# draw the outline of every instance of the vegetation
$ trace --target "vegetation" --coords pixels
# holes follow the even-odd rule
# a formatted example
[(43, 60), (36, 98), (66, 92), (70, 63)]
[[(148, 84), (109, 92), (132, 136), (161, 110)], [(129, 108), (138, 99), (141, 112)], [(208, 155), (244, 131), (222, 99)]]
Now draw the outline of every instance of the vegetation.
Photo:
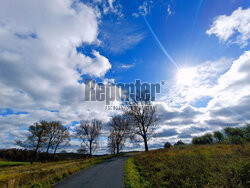
[(53, 121), (49, 122), (44, 120), (37, 123), (37, 122), (30, 126), (28, 130), (30, 133), (25, 141), (17, 140), (16, 143), (17, 145), (22, 147), (26, 149), (30, 149), (33, 150), (33, 154), (30, 155), (33, 157), (28, 157), (31, 159), (31, 163), (35, 160), (37, 160), (37, 156), (38, 152), (42, 150), (44, 148), (46, 148), (46, 154), (48, 154), (49, 150), (53, 150), (53, 156), (55, 157), (56, 152), (60, 147), (61, 146), (65, 146), (69, 144), (70, 138), (68, 129), (62, 125), (59, 121)]
[[(97, 163), (101, 162), (112, 157), (110, 154), (109, 156), (97, 157), (86, 158), (84, 159), (72, 160), (56, 162), (40, 163), (36, 163), (32, 165), (25, 163), (19, 163), (23, 166), (12, 165), (15, 167), (11, 167), (7, 165), (0, 165), (0, 187), (6, 187), (10, 188), (19, 187), (51, 187), (55, 183), (61, 180), (65, 177), (75, 172), (90, 166)], [(12, 162), (0, 162), (6, 164), (10, 163)], [(15, 164), (20, 164), (18, 163), (12, 163)]]
[(27, 165), (30, 163), (28, 162), (19, 162), (5, 161), (0, 161), (0, 169), (4, 167), (18, 166)]
[(172, 147), (171, 143), (170, 142), (166, 142), (164, 145), (164, 148), (167, 149)]
[(81, 122), (80, 126), (75, 129), (76, 137), (80, 139), (85, 145), (89, 151), (89, 155), (91, 156), (93, 152), (97, 149), (98, 145), (98, 139), (101, 133), (101, 129), (102, 129), (101, 125), (101, 121), (95, 120), (95, 119), (90, 122), (91, 121), (81, 121)]
[(157, 106), (152, 105), (151, 101), (150, 100), (150, 96), (147, 91), (139, 93), (140, 94), (130, 99), (128, 108), (125, 109), (124, 114), (128, 119), (130, 123), (131, 127), (130, 128), (131, 137), (135, 140), (140, 142), (144, 142), (145, 150), (146, 151), (148, 151), (148, 142), (151, 138), (155, 136), (155, 129), (156, 129), (158, 124), (157, 124), (159, 119), (156, 114), (157, 110)]
[(250, 157), (250, 143), (246, 143), (245, 145), (224, 145), (220, 144), (210, 145), (203, 145), (197, 146), (187, 145), (183, 147), (173, 147), (167, 150), (162, 149), (141, 153), (132, 157), (132, 158), (127, 161), (125, 171), (125, 179), (126, 187), (249, 187), (250, 185), (249, 179)]
[(130, 128), (129, 126), (129, 122), (126, 118), (125, 116), (117, 115), (119, 116), (114, 116), (109, 124), (110, 128), (110, 134), (108, 138), (108, 149), (111, 153), (112, 154), (119, 154), (121, 150), (123, 147), (128, 135), (129, 135)]
[[(245, 127), (237, 128), (228, 127), (224, 129), (224, 134), (222, 132), (216, 131), (213, 134), (207, 133), (205, 135), (198, 137), (194, 137), (192, 140), (192, 144), (196, 145), (207, 144), (218, 143), (237, 144), (242, 144), (248, 141), (250, 141), (250, 125), (246, 125)], [(223, 135), (225, 134), (225, 136)]]
[(125, 166), (125, 170), (124, 174), (125, 180), (125, 187), (128, 188), (140, 188), (141, 183), (139, 182), (141, 182), (140, 178), (141, 180), (140, 173), (138, 171), (137, 167), (134, 163), (134, 158), (129, 158), (126, 163)]
[[(33, 160), (33, 157), (34, 151), (30, 150), (26, 150), (13, 148), (11, 149), (0, 149), (0, 159), (2, 159), (10, 161), (29, 162)], [(39, 152), (37, 153), (35, 162), (39, 162), (58, 161), (72, 159), (78, 159), (82, 158), (87, 157), (87, 155), (83, 153), (68, 153), (64, 150), (63, 152), (63, 149), (60, 153), (56, 153), (55, 157), (54, 154), (43, 152)]]
[(186, 144), (181, 140), (177, 141), (174, 145), (175, 146), (182, 146)]

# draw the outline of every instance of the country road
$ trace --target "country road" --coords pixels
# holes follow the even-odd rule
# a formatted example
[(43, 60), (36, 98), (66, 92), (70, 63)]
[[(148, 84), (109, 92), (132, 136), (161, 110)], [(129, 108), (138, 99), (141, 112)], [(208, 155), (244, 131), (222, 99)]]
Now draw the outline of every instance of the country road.
[(55, 188), (106, 188), (120, 188), (124, 187), (124, 173), (123, 175), (124, 170), (124, 166), (126, 161), (130, 156), (129, 155), (125, 155), (123, 156), (117, 157), (92, 166), (68, 177), (62, 181), (52, 187)]

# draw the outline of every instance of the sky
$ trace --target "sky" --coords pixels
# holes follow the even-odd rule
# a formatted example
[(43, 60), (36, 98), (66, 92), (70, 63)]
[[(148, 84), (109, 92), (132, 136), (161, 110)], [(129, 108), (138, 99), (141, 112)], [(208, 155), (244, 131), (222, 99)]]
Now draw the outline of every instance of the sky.
[[(160, 118), (159, 125), (156, 131), (159, 136), (149, 141), (149, 149), (161, 148), (167, 141), (173, 143), (179, 140), (190, 143), (192, 137), (223, 129), (228, 126), (236, 127), (245, 125), (250, 122), (250, 44), (250, 2), (245, 0), (159, 0), (155, 1), (151, 0), (58, 0), (6, 0), (0, 2), (0, 148), (9, 148), (16, 147), (13, 141), (27, 138), (28, 133), (27, 128), (34, 123), (41, 120), (56, 120), (60, 121), (69, 128), (72, 135), (80, 120), (86, 120), (97, 119), (103, 121), (103, 133), (100, 139), (100, 147), (96, 154), (107, 153), (107, 137), (109, 133), (108, 123), (111, 117), (121, 112), (105, 110), (105, 103), (97, 102), (87, 102), (84, 97), (85, 87), (84, 80), (90, 78), (106, 83), (129, 83), (139, 79), (143, 82), (154, 83), (165, 82), (155, 102), (158, 107), (157, 113)], [(125, 145), (125, 150), (143, 149), (143, 144), (136, 144), (129, 141)], [(77, 139), (72, 139), (70, 147), (65, 148), (69, 151), (75, 151), (81, 145)], [(114, 105), (120, 104), (115, 101)]]

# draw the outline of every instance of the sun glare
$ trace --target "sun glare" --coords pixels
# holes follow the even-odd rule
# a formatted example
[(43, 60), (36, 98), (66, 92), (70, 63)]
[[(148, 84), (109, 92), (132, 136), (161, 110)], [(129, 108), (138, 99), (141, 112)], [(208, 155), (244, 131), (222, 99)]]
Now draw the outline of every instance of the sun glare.
[(196, 76), (196, 69), (194, 68), (182, 68), (181, 70), (180, 68), (177, 74), (177, 83), (181, 85), (191, 86), (193, 84), (195, 76)]

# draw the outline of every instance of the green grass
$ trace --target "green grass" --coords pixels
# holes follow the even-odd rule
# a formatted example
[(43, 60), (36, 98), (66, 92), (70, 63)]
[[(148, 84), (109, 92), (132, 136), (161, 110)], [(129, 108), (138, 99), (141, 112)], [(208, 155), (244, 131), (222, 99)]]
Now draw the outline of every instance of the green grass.
[(133, 158), (129, 158), (126, 162), (125, 167), (124, 178), (125, 176), (125, 187), (130, 188), (134, 187), (135, 188), (139, 188), (140, 186), (140, 175), (135, 164), (134, 165), (134, 160)]
[(127, 162), (125, 168), (125, 185), (127, 188), (140, 187), (250, 187), (250, 181), (249, 171), (250, 167), (250, 143), (243, 145), (213, 145), (193, 146), (177, 147), (167, 150), (161, 149), (147, 152), (143, 152), (130, 158)]
[(5, 161), (0, 161), (0, 169), (4, 167), (18, 166), (27, 165), (30, 163), (28, 162), (19, 162)]
[(11, 188), (20, 187), (50, 187), (57, 182), (70, 175), (82, 169), (84, 169), (94, 164), (96, 164), (108, 159), (112, 158), (114, 156), (104, 156), (102, 157), (94, 157), (83, 159), (71, 160), (55, 162), (42, 163), (38, 163), (31, 165), (27, 164), (20, 166), (15, 166), (9, 167), (11, 166), (0, 167), (0, 188), (5, 187)]

